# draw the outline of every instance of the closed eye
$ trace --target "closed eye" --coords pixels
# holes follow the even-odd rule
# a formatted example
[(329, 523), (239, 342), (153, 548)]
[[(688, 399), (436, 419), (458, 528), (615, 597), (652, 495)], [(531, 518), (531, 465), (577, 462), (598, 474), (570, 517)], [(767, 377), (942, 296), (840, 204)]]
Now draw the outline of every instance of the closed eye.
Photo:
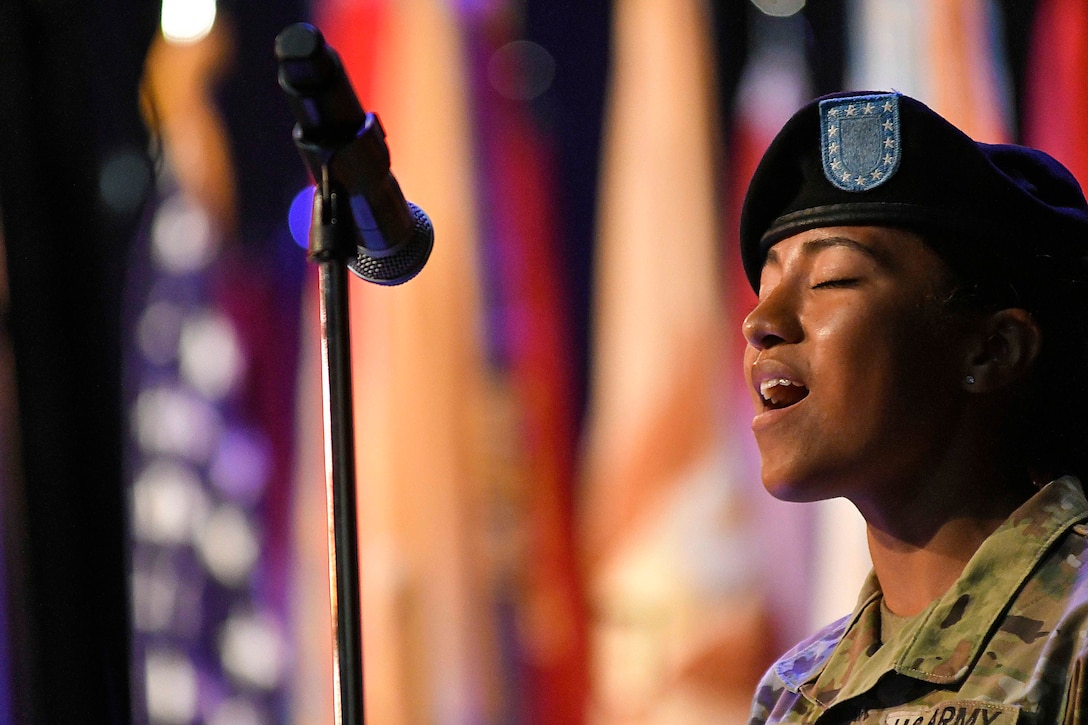
[(836, 278), (817, 283), (812, 285), (811, 289), (842, 288), (848, 288), (855, 287), (861, 282), (861, 278)]

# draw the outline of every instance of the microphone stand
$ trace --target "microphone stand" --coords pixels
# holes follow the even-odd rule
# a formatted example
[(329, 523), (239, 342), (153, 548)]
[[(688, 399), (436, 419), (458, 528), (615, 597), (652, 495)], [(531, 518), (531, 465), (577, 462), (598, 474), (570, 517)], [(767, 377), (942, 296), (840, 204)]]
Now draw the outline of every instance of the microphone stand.
[[(336, 149), (321, 154), (319, 181), (314, 195), (308, 257), (319, 266), (326, 489), (328, 516), (328, 541), (330, 564), (330, 593), (334, 632), (334, 695), (337, 725), (365, 725), (363, 688), (360, 595), (357, 526), (349, 316), (348, 311), (348, 261), (356, 255), (357, 244), (350, 208), (343, 208), (347, 195), (330, 180), (329, 164)], [(296, 144), (310, 159), (318, 149), (311, 145), (303, 145), (296, 135)]]
[(364, 111), (355, 96), (336, 52), (326, 45), (320, 31), (305, 22), (287, 27), (276, 39), (276, 54), (280, 64), (280, 82), (299, 122), (294, 126), (293, 139), (316, 183), (309, 240), (309, 259), (319, 265), (323, 380), (325, 458), (331, 607), (334, 624), (334, 693), (337, 725), (365, 725), (358, 548), (347, 271), (375, 284), (398, 285), (415, 276), (425, 264), (433, 245), (433, 228), (424, 211), (405, 200), (392, 174), (384, 131), (376, 115)]

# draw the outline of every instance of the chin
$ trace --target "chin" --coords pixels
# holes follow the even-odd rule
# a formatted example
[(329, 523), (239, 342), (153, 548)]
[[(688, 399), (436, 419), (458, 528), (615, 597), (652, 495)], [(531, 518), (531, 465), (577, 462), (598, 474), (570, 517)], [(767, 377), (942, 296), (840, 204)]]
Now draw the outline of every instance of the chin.
[(765, 489), (770, 495), (777, 499), (785, 502), (802, 503), (824, 500), (839, 497), (842, 493), (832, 490), (833, 486), (819, 476), (800, 475), (786, 471), (775, 470), (765, 465), (762, 469), (762, 482)]

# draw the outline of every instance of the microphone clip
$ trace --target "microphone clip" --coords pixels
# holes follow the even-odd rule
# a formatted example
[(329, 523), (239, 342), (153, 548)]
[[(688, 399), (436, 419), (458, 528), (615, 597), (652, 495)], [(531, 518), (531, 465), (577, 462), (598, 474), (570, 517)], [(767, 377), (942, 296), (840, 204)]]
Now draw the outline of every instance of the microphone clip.
[[(291, 136), (316, 184), (313, 213), (314, 229), (311, 233), (311, 257), (347, 252), (341, 258), (348, 259), (360, 247), (372, 256), (385, 257), (395, 254), (398, 241), (409, 238), (413, 229), (413, 220), (398, 183), (391, 173), (389, 156), (384, 130), (376, 114), (368, 112), (358, 132), (350, 141), (335, 143), (318, 143), (308, 140), (301, 124), (297, 123)], [(326, 248), (325, 243), (314, 244), (319, 227), (325, 224), (346, 227), (340, 241), (351, 241), (353, 245), (346, 250)], [(346, 211), (352, 219), (339, 220)]]
[(385, 285), (398, 285), (415, 276), (425, 264), (433, 247), (433, 226), (421, 208), (407, 202), (392, 172), (385, 131), (377, 115), (363, 110), (350, 86), (338, 55), (325, 44), (319, 30), (301, 22), (284, 30), (277, 39), (277, 55), (280, 61), (279, 81), (298, 120), (291, 135), (316, 185), (313, 204), (309, 255), (312, 261), (343, 260), (355, 274), (367, 281)]

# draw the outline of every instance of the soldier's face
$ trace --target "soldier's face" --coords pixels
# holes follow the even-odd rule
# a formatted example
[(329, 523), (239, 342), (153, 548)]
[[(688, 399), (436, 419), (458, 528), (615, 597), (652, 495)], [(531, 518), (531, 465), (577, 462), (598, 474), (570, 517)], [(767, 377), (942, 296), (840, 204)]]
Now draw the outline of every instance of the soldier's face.
[(959, 388), (964, 374), (955, 321), (943, 311), (942, 295), (948, 292), (951, 278), (944, 263), (918, 236), (905, 231), (876, 227), (839, 227), (810, 230), (778, 242), (770, 251), (760, 279), (759, 301), (742, 325), (747, 342), (744, 367), (755, 409), (752, 425), (761, 454), (763, 482), (772, 495), (787, 500), (811, 500), (845, 495), (857, 504), (934, 469), (955, 421)]

